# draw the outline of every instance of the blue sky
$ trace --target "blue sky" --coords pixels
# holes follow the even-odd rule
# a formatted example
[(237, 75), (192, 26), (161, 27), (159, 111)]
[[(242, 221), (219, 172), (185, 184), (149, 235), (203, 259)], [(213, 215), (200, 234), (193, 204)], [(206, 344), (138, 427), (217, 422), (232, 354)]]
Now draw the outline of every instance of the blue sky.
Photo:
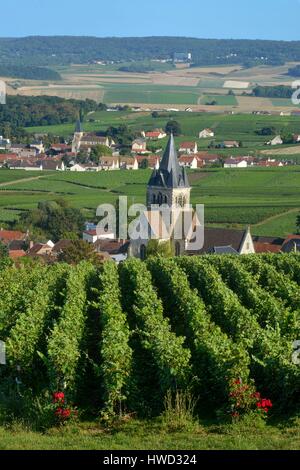
[(33, 35), (86, 35), (103, 37), (110, 36), (183, 36), (209, 38), (232, 38), (300, 40), (299, 26), (300, 8), (300, 0), (152, 0), (148, 1), (138, 0), (12, 0), (0, 6), (1, 25), (0, 32), (1, 37)]

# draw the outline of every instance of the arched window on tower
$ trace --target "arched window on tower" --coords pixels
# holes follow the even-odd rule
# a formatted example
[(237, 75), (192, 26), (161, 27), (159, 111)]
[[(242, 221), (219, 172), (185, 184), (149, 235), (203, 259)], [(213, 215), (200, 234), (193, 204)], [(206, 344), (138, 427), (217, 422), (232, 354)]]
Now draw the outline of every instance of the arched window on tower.
[(144, 261), (146, 258), (146, 247), (143, 243), (143, 245), (141, 245), (140, 250), (140, 259)]
[(155, 204), (156, 202), (156, 197), (154, 193), (152, 196), (152, 204)]
[(161, 192), (158, 194), (158, 203), (160, 206), (163, 202), (163, 196)]
[(179, 242), (176, 242), (175, 247), (175, 255), (176, 257), (181, 256), (181, 246)]
[(181, 194), (178, 199), (178, 203), (180, 207), (183, 207), (183, 198)]
[(168, 199), (166, 195), (164, 197), (164, 204), (168, 204)]

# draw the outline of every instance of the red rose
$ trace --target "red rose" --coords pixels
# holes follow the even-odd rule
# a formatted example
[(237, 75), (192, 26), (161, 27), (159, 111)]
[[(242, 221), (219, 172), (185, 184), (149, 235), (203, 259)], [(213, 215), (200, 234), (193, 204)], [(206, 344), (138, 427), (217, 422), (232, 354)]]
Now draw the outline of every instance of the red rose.
[(53, 399), (54, 403), (60, 402), (63, 403), (65, 398), (65, 396), (63, 392), (57, 392), (53, 394)]

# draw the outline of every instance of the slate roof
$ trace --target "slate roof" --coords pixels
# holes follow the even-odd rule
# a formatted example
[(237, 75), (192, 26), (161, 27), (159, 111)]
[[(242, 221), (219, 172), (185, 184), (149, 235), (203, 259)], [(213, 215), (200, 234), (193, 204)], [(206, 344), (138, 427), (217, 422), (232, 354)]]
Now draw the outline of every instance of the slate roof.
[(150, 179), (148, 186), (160, 187), (167, 188), (188, 188), (190, 187), (188, 179), (185, 168), (180, 167), (179, 163), (176, 149), (173, 135), (171, 135), (162, 159), (158, 170), (154, 170)]
[(246, 235), (246, 231), (235, 230), (219, 228), (204, 228), (204, 245), (202, 249), (196, 253), (190, 252), (192, 254), (205, 254), (216, 253), (216, 249), (220, 254), (221, 248), (224, 254), (224, 249), (228, 254), (229, 250), (233, 255), (233, 251), (239, 253), (244, 239)]

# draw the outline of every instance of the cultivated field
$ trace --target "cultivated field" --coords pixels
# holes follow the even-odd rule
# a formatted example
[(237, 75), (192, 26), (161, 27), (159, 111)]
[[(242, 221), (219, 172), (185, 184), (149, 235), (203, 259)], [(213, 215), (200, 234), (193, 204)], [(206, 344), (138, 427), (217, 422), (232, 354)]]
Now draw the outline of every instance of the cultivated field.
[[(114, 65), (76, 65), (56, 67), (63, 79), (58, 82), (47, 82), (5, 78), (8, 85), (8, 94), (35, 95), (51, 95), (60, 96), (65, 98), (90, 99), (111, 104), (128, 104), (153, 108), (169, 106), (183, 110), (189, 105), (195, 110), (204, 109), (211, 112), (213, 107), (205, 105), (207, 101), (217, 100), (214, 111), (235, 110), (246, 112), (256, 110), (287, 111), (295, 108), (289, 100), (281, 100), (257, 99), (245, 96), (241, 96), (244, 92), (249, 93), (256, 84), (265, 85), (292, 84), (293, 79), (287, 75), (287, 69), (295, 64), (291, 63), (278, 67), (269, 67), (263, 66), (246, 69), (239, 66), (213, 67), (182, 67), (174, 68), (169, 64), (151, 63), (156, 71), (147, 73), (123, 72), (118, 70), (122, 64)], [(238, 98), (228, 96), (228, 89), (233, 89)]]
[[(299, 391), (300, 369), (293, 359), (293, 342), (299, 335), (298, 309), (299, 303), (300, 267), (299, 258), (292, 255), (250, 255), (246, 257), (150, 258), (145, 262), (133, 259), (119, 265), (107, 263), (97, 267), (85, 262), (72, 266), (63, 263), (45, 267), (38, 264), (17, 269), (10, 267), (1, 270), (0, 333), (6, 344), (7, 365), (1, 367), (0, 399), (0, 427), (0, 447), (5, 448), (71, 448), (90, 449), (105, 448), (268, 449), (299, 449)], [(70, 416), (76, 417), (74, 404), (80, 413), (72, 424), (67, 422)], [(85, 416), (90, 417), (90, 423), (81, 423)], [(99, 423), (108, 425), (105, 432)]]
[[(300, 209), (300, 197), (299, 193), (300, 179), (300, 170), (296, 167), (265, 169), (252, 168), (254, 169), (231, 170), (217, 169), (189, 172), (192, 186), (192, 204), (201, 203), (205, 204), (205, 219), (207, 224), (239, 228), (243, 228), (248, 224), (252, 225), (252, 234), (266, 234), (276, 236), (284, 236), (295, 231), (297, 214)], [(151, 174), (150, 170), (106, 172), (94, 173), (58, 173), (44, 172), (41, 176), (24, 172), (22, 181), (19, 171), (9, 170), (0, 170), (0, 221), (7, 222), (18, 218), (20, 211), (26, 210), (36, 207), (40, 200), (51, 200), (62, 196), (73, 206), (84, 209), (87, 217), (95, 219), (95, 212), (98, 205), (104, 203), (114, 203), (119, 195), (127, 195), (130, 203), (144, 203), (146, 196), (146, 186)]]

